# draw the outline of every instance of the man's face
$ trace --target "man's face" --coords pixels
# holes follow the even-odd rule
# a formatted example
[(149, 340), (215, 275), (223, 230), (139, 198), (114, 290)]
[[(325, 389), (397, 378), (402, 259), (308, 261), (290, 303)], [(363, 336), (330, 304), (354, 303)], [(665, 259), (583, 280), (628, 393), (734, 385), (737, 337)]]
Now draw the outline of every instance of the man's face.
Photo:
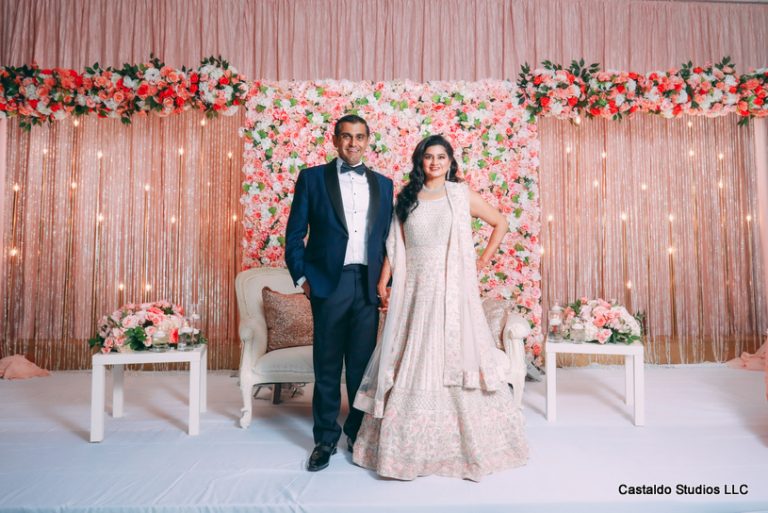
[(339, 136), (334, 135), (332, 139), (340, 158), (353, 166), (357, 165), (361, 160), (364, 153), (368, 145), (369, 139), (367, 134), (365, 125), (361, 123), (342, 122), (339, 127)]

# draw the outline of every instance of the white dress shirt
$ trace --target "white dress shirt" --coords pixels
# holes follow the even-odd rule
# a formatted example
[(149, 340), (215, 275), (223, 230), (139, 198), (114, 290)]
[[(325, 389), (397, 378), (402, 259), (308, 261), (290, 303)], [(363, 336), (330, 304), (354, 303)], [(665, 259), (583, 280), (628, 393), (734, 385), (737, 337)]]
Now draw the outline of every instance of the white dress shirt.
[[(337, 170), (345, 216), (349, 237), (344, 261), (344, 265), (357, 264), (367, 265), (367, 218), (370, 199), (368, 182), (366, 176), (351, 172), (341, 173), (342, 160), (337, 158)], [(357, 167), (364, 164), (359, 163)]]
[[(345, 220), (348, 228), (349, 238), (345, 254), (344, 265), (357, 264), (367, 265), (367, 217), (370, 200), (370, 196), (367, 178), (354, 172), (341, 173), (342, 160), (337, 158), (337, 170), (344, 211)], [(303, 275), (296, 283), (300, 287), (307, 279)], [(361, 161), (355, 168), (363, 165)]]

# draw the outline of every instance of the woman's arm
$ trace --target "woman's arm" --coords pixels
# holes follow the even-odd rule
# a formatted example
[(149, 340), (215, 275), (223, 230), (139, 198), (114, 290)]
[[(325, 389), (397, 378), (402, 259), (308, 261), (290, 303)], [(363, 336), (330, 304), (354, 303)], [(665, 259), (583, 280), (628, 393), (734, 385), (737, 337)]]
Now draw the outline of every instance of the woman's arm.
[(481, 256), (478, 258), (477, 265), (478, 270), (482, 269), (490, 262), (491, 258), (496, 252), (508, 229), (508, 223), (504, 215), (485, 201), (479, 194), (474, 191), (470, 190), (470, 212), (472, 216), (481, 219), (493, 227), (493, 230), (486, 247)]

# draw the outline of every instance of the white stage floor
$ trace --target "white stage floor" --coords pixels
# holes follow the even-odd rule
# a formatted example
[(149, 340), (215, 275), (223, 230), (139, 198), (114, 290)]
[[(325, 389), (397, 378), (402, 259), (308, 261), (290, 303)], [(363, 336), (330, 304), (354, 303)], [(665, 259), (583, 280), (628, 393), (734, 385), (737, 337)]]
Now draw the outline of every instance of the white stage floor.
[[(107, 414), (104, 442), (89, 443), (90, 372), (56, 372), (50, 377), (0, 383), (0, 512), (140, 512), (366, 512), (514, 512), (560, 511), (609, 512), (733, 512), (768, 511), (768, 407), (763, 374), (713, 365), (672, 367), (646, 366), (646, 427), (634, 427), (622, 401), (623, 367), (570, 368), (558, 370), (558, 422), (550, 424), (544, 419), (545, 383), (528, 383), (524, 402), (531, 453), (529, 465), (489, 476), (479, 483), (431, 476), (407, 482), (379, 479), (371, 472), (354, 466), (346, 449), (333, 456), (329, 469), (312, 474), (303, 470), (311, 445), (310, 386), (305, 394), (274, 407), (268, 400), (255, 400), (253, 425), (246, 431), (239, 428), (240, 393), (230, 371), (209, 373), (208, 412), (202, 415), (200, 436), (187, 436), (187, 373), (126, 372), (125, 417), (116, 420)], [(619, 485), (667, 485), (671, 495), (621, 495)], [(676, 485), (719, 487), (718, 495), (677, 495)], [(725, 494), (726, 490), (738, 492), (746, 484), (746, 494)]]

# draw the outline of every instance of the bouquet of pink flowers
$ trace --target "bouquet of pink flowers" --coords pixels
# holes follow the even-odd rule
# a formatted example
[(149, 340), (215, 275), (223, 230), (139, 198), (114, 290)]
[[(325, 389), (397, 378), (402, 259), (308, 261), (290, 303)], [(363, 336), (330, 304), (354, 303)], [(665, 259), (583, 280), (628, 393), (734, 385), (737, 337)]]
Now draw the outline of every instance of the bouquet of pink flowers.
[(768, 68), (761, 68), (756, 70), (752, 70), (748, 73), (741, 75), (739, 85), (740, 100), (737, 106), (737, 111), (740, 116), (745, 116), (742, 121), (746, 122), (751, 117), (764, 117), (768, 116)]
[[(563, 314), (563, 335), (566, 339), (590, 342), (604, 343), (621, 343), (630, 344), (640, 339), (642, 335), (642, 325), (637, 315), (633, 316), (622, 306), (612, 304), (602, 299), (589, 300), (584, 297), (568, 305)], [(576, 335), (577, 330), (581, 335)]]
[[(178, 342), (180, 334), (189, 331), (188, 321), (184, 316), (184, 309), (178, 305), (174, 305), (167, 301), (158, 301), (153, 303), (129, 304), (123, 306), (109, 315), (102, 317), (99, 322), (97, 336), (89, 340), (90, 347), (99, 346), (102, 353), (117, 352), (125, 352), (146, 350), (152, 346), (153, 336), (160, 332), (165, 334), (169, 343), (174, 344)], [(202, 335), (197, 335), (197, 342), (202, 343), (208, 342)]]
[(690, 111), (691, 99), (687, 92), (685, 81), (676, 69), (671, 69), (665, 72), (661, 71), (647, 73), (644, 77), (639, 77), (639, 83), (640, 89), (639, 102), (643, 111), (666, 118), (675, 118)]
[(203, 60), (200, 67), (190, 75), (192, 82), (196, 84), (195, 91), (199, 100), (199, 108), (204, 111), (208, 117), (215, 117), (218, 113), (228, 116), (234, 115), (239, 105), (244, 104), (249, 88), (247, 81), (233, 66), (220, 57), (210, 57)]
[(694, 66), (690, 61), (681, 67), (680, 76), (685, 80), (687, 93), (691, 101), (690, 113), (709, 117), (722, 116), (736, 111), (736, 106), (740, 99), (738, 87), (739, 79), (729, 57), (725, 57), (722, 61), (714, 64), (709, 63), (703, 66)]
[(586, 84), (598, 69), (597, 63), (585, 68), (584, 60), (572, 62), (568, 69), (548, 61), (543, 62), (543, 67), (531, 71), (527, 63), (523, 67), (517, 83), (518, 87), (518, 99), (526, 109), (532, 122), (537, 116), (546, 115), (560, 119), (576, 119), (579, 115), (579, 111), (587, 105), (584, 96)]
[(640, 77), (636, 72), (600, 71), (592, 75), (587, 85), (586, 95), (587, 99), (586, 112), (587, 117), (604, 118), (618, 120), (625, 116), (633, 115), (639, 108), (638, 95), (638, 85)]

